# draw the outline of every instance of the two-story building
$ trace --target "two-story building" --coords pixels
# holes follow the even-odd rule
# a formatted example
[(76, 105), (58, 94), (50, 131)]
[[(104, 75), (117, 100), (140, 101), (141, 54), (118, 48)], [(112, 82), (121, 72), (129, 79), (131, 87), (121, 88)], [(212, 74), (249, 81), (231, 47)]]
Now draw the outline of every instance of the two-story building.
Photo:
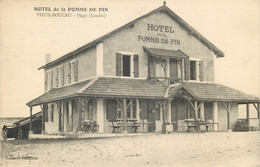
[(111, 121), (122, 120), (124, 126), (115, 130), (133, 132), (133, 128), (126, 126), (128, 121), (135, 121), (143, 124), (142, 128), (138, 128), (137, 132), (161, 132), (165, 126), (171, 130), (172, 125), (176, 131), (184, 119), (205, 120), (212, 122), (215, 131), (226, 131), (232, 128), (238, 117), (238, 104), (254, 104), (259, 111), (259, 98), (245, 94), (239, 91), (220, 84), (214, 83), (214, 57), (220, 58), (224, 57), (224, 53), (178, 16), (171, 9), (164, 5), (73, 51), (53, 61), (48, 62), (38, 69), (44, 70), (45, 78), (45, 93), (33, 100), (27, 103), (31, 110), (35, 106), (41, 106), (43, 115), (42, 128), (42, 133), (53, 134), (75, 132), (77, 128), (82, 126), (83, 120), (95, 120), (99, 126), (99, 133), (112, 133)]

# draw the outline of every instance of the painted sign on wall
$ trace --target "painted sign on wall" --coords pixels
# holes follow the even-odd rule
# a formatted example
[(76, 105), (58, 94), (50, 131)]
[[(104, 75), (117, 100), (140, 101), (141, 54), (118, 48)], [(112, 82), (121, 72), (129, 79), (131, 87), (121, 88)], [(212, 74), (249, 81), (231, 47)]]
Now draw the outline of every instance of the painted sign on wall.
[(137, 38), (138, 41), (154, 43), (168, 44), (173, 45), (180, 45), (180, 40), (176, 39), (170, 38), (167, 37), (168, 34), (173, 34), (175, 32), (172, 26), (161, 25), (151, 24), (148, 23), (147, 26), (147, 31), (151, 31), (156, 32), (156, 36), (152, 36), (138, 35)]

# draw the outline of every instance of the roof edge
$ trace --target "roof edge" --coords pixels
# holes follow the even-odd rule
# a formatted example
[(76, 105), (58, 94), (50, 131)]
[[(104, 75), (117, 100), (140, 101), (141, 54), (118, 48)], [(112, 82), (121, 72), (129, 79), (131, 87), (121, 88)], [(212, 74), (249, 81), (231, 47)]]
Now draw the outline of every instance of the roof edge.
[(183, 27), (192, 35), (197, 39), (200, 41), (211, 50), (212, 50), (217, 57), (217, 58), (222, 57), (224, 57), (224, 53), (213, 44), (209, 41), (192, 27), (170, 9), (167, 6), (163, 5), (133, 20), (114, 30), (113, 30), (106, 34), (84, 45), (80, 47), (75, 50), (68, 53), (53, 61), (38, 68), (38, 70), (47, 68), (48, 67), (54, 65), (59, 62), (74, 55), (79, 52), (80, 52), (101, 42), (103, 42), (103, 40), (109, 37), (115, 33), (129, 26), (132, 27), (134, 26), (132, 25), (141, 19), (146, 17), (152, 14), (160, 11), (165, 13), (166, 14)]

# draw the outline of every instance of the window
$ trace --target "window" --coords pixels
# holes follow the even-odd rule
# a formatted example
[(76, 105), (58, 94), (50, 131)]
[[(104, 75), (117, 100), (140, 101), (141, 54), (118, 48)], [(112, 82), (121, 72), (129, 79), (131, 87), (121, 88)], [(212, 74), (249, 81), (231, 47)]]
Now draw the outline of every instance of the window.
[(131, 66), (130, 60), (131, 56), (127, 55), (123, 55), (123, 76), (129, 76), (130, 78), (131, 74), (131, 69), (132, 71)]
[(190, 80), (197, 80), (197, 62), (195, 61), (190, 61)]
[(135, 119), (136, 117), (136, 100), (127, 100), (126, 102), (128, 106), (129, 104), (129, 107), (127, 109), (127, 119)]
[(129, 53), (126, 52), (122, 53), (117, 53), (116, 56), (116, 75), (118, 76), (135, 77), (139, 77), (139, 64), (138, 55), (137, 55), (133, 53)]
[(63, 66), (60, 66), (56, 68), (56, 87), (60, 87), (64, 85), (64, 75)]
[(188, 64), (188, 66), (187, 66), (187, 63), (186, 66), (188, 67), (189, 67), (189, 73), (188, 75), (190, 80), (201, 81), (205, 80), (204, 79), (204, 72), (203, 61), (202, 61), (198, 59), (191, 59)]
[[(107, 119), (110, 120), (118, 119), (121, 120), (123, 119), (123, 112), (124, 108), (122, 107), (123, 103), (123, 100), (119, 100), (120, 104), (115, 100), (111, 99), (107, 99), (106, 102)], [(132, 100), (128, 99), (127, 101), (126, 99), (126, 104), (128, 107), (126, 113), (127, 120), (128, 119), (134, 119), (138, 118), (136, 116), (137, 113), (136, 110), (137, 110), (136, 105), (136, 100), (134, 99)]]
[(77, 82), (78, 80), (78, 61), (76, 60), (72, 60), (74, 61), (69, 62), (68, 77), (68, 81), (69, 85), (71, 83)]

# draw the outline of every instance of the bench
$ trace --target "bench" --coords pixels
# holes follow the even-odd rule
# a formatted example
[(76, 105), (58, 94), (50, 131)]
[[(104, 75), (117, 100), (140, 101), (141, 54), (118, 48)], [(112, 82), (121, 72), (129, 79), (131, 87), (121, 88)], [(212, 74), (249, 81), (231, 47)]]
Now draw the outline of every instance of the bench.
[[(112, 133), (114, 133), (116, 129), (123, 127), (124, 125), (122, 121), (116, 121), (118, 120), (114, 121), (111, 121), (112, 125), (113, 126), (109, 126), (113, 128)], [(126, 127), (134, 128), (134, 131), (136, 134), (138, 127), (141, 127), (138, 123), (134, 122), (127, 122), (126, 125)]]

